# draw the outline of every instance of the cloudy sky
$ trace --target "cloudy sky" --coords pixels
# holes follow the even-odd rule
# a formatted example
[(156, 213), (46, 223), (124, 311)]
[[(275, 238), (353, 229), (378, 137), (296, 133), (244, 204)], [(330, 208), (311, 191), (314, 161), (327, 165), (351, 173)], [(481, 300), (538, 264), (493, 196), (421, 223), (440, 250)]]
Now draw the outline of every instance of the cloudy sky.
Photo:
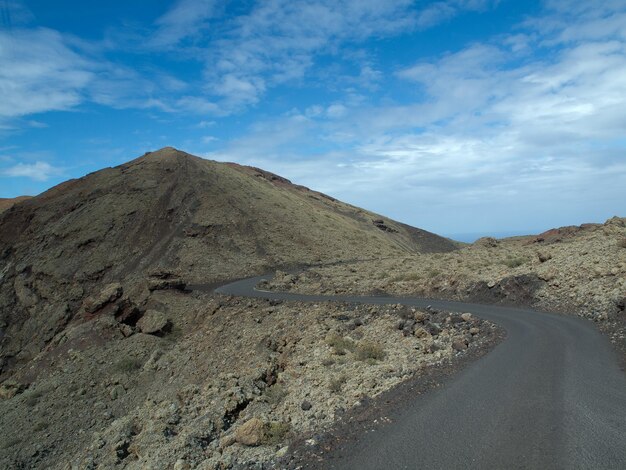
[(626, 1), (533, 0), (488, 0), (394, 1), (364, 0), (166, 1), (146, 0), (94, 2), (59, 0), (0, 0), (0, 198), (39, 193), (66, 179), (120, 163), (162, 146), (173, 146), (207, 158), (259, 166), (349, 202), (426, 229), (468, 240), (477, 235), (538, 232), (554, 226), (603, 221), (613, 215), (626, 216)]

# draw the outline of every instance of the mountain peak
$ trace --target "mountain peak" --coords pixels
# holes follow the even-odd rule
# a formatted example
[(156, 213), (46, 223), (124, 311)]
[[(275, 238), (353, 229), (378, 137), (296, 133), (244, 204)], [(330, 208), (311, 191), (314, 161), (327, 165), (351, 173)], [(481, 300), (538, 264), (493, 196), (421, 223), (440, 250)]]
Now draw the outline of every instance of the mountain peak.
[(144, 154), (144, 157), (151, 158), (151, 159), (158, 158), (170, 158), (191, 157), (192, 155), (180, 150), (170, 146), (167, 146), (162, 148), (155, 151), (149, 151)]

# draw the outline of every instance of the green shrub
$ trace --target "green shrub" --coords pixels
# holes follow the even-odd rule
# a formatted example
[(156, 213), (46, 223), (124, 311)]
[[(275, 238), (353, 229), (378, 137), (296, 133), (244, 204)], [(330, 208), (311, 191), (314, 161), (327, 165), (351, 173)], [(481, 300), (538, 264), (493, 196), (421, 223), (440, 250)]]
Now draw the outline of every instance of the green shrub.
[(413, 272), (411, 273), (407, 273), (395, 276), (395, 277), (391, 279), (393, 282), (410, 281), (419, 281), (421, 278), (421, 274), (417, 272)]
[(345, 375), (341, 375), (337, 377), (332, 379), (329, 384), (329, 390), (334, 393), (339, 393), (347, 380), (347, 378)]
[(504, 265), (510, 268), (515, 268), (520, 266), (526, 263), (526, 259), (525, 259), (521, 257), (507, 257), (503, 262)]
[(355, 347), (355, 343), (349, 339), (347, 339), (335, 333), (328, 336), (325, 342), (332, 348), (334, 353), (338, 355), (345, 355), (347, 351), (354, 351)]
[(44, 421), (39, 421), (34, 427), (34, 431), (37, 432), (43, 431), (49, 427), (49, 423)]
[(626, 237), (618, 241), (618, 247), (622, 248), (626, 248)]
[(271, 422), (266, 425), (263, 439), (262, 443), (266, 445), (275, 445), (279, 444), (283, 442), (290, 431), (291, 427), (289, 423), (281, 422)]
[(432, 278), (433, 278), (437, 277), (440, 273), (441, 272), (435, 269), (429, 269), (426, 273), (427, 277)]
[(276, 405), (280, 403), (286, 396), (287, 392), (284, 386), (280, 384), (276, 383), (270, 387), (266, 389), (266, 390), (263, 396), (264, 401), (272, 405)]
[(366, 361), (371, 360), (376, 361), (384, 359), (385, 355), (383, 348), (379, 345), (375, 343), (369, 342), (361, 342), (357, 347), (355, 353), (357, 359), (359, 360)]
[(25, 399), (24, 403), (29, 407), (33, 407), (38, 403), (39, 399), (43, 396), (46, 391), (42, 389), (38, 389), (33, 391), (26, 394), (25, 395)]
[(115, 368), (119, 371), (125, 373), (130, 373), (136, 371), (142, 367), (142, 363), (139, 359), (133, 358), (124, 358), (116, 363)]
[(184, 333), (183, 329), (179, 326), (175, 325), (172, 325), (166, 335), (163, 336), (168, 342), (173, 343), (177, 342), (183, 338), (184, 337)]
[(0, 448), (5, 449), (9, 449), (18, 445), (22, 442), (19, 438), (11, 438), (3, 442), (0, 442)]

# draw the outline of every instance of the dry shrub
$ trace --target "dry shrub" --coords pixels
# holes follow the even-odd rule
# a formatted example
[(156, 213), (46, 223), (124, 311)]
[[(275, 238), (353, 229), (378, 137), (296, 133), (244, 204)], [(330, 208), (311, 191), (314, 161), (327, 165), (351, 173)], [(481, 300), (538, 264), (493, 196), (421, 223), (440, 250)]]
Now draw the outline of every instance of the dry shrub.
[(371, 342), (366, 342), (364, 341), (359, 344), (356, 349), (355, 354), (358, 360), (366, 361), (371, 360), (376, 361), (384, 359), (385, 355), (384, 349), (379, 345), (375, 343)]
[(290, 423), (280, 422), (271, 422), (266, 425), (263, 439), (262, 443), (266, 445), (276, 445), (281, 443), (284, 441), (291, 429)]

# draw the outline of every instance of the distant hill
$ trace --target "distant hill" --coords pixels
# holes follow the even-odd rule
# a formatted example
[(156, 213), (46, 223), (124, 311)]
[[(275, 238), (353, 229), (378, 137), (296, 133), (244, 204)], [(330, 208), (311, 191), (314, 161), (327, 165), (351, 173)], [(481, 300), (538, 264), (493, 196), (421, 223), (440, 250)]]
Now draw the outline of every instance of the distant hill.
[(41, 350), (50, 339), (75, 317), (86, 297), (111, 282), (121, 282), (126, 292), (149, 281), (166, 283), (174, 277), (189, 283), (207, 283), (251, 275), (284, 266), (392, 256), (404, 253), (443, 252), (456, 249), (455, 242), (346, 204), (260, 169), (202, 159), (171, 148), (164, 148), (114, 168), (103, 169), (79, 179), (67, 181), (42, 194), (12, 206), (0, 215), (0, 329), (2, 365), (26, 361)]
[(18, 196), (20, 197), (12, 198), (0, 198), (0, 214), (5, 211), (11, 207), (15, 204), (24, 200), (30, 199), (30, 196)]

